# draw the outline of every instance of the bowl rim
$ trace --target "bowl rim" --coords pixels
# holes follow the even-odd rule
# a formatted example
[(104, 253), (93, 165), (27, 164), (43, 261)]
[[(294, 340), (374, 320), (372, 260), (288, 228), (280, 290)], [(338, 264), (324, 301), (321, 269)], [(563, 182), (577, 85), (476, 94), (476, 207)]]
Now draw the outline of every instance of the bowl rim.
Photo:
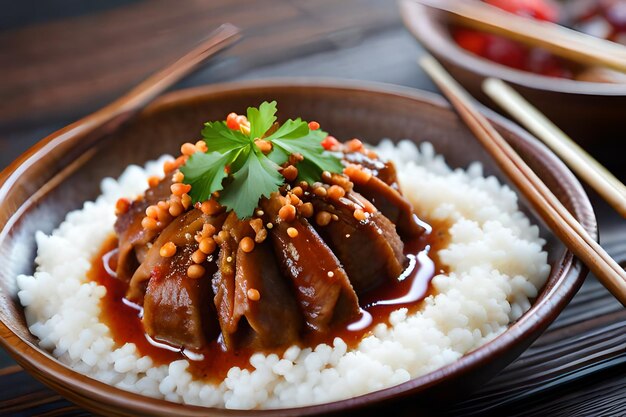
[(590, 96), (626, 96), (626, 84), (589, 82), (546, 76), (512, 68), (480, 57), (458, 46), (452, 39), (444, 23), (445, 17), (443, 13), (420, 4), (413, 0), (398, 0), (404, 25), (415, 38), (431, 53), (467, 71), (486, 77), (498, 78), (515, 85), (522, 86), (530, 89), (569, 94), (576, 94)]
[[(554, 264), (560, 266), (559, 275), (555, 285), (545, 297), (535, 302), (525, 314), (495, 338), (451, 363), (429, 373), (392, 387), (351, 398), (332, 402), (302, 407), (247, 411), (248, 414), (268, 416), (299, 415), (311, 415), (351, 410), (385, 401), (406, 397), (442, 382), (452, 375), (466, 373), (489, 362), (491, 357), (514, 347), (519, 338), (543, 328), (552, 322), (580, 288), (588, 270), (567, 248), (562, 257)], [(57, 391), (79, 395), (82, 405), (105, 402), (128, 412), (152, 413), (159, 415), (203, 416), (210, 415), (239, 415), (243, 411), (178, 404), (137, 394), (114, 387), (82, 374), (57, 361), (52, 355), (14, 333), (4, 322), (0, 320), (0, 344), (28, 371), (37, 370), (35, 376)], [(376, 82), (314, 77), (288, 77), (239, 81), (194, 87), (170, 92), (157, 99), (140, 113), (138, 117), (210, 97), (233, 94), (238, 92), (273, 89), (292, 90), (320, 87), (348, 93), (358, 92), (396, 99), (416, 101), (428, 106), (450, 109), (446, 101), (436, 94), (413, 88)], [(544, 145), (512, 122), (488, 110), (483, 110), (496, 125), (503, 128), (527, 141), (541, 152), (541, 156), (547, 158), (563, 180), (573, 187), (573, 192), (579, 199), (574, 200), (574, 212), (588, 232), (597, 239), (597, 224), (592, 206), (582, 186), (565, 165)], [(0, 173), (0, 189), (4, 188), (11, 175), (21, 167), (43, 157), (49, 148), (48, 137), (36, 144)], [(0, 239), (11, 222), (1, 225)], [(72, 141), (71, 137), (66, 137), (63, 141)]]

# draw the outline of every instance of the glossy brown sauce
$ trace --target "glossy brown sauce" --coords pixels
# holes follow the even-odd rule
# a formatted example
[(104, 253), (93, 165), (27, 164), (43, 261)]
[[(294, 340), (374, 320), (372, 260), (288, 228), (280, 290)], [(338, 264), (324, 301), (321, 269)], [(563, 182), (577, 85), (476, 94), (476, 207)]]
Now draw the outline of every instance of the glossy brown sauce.
[(407, 267), (401, 276), (364, 294), (359, 295), (359, 303), (361, 307), (361, 316), (354, 321), (344, 324), (339, 328), (334, 329), (329, 335), (323, 338), (305, 339), (308, 345), (314, 345), (323, 342), (331, 344), (334, 337), (340, 337), (351, 347), (355, 347), (375, 326), (381, 323), (389, 324), (389, 316), (392, 312), (401, 308), (407, 308), (410, 314), (420, 309), (425, 298), (435, 293), (430, 283), (435, 274), (448, 272), (446, 268), (442, 265), (437, 254), (439, 250), (446, 247), (449, 241), (448, 229), (449, 225), (445, 222), (425, 224), (427, 232), (416, 239), (404, 241), (404, 253), (408, 259)]
[(113, 236), (105, 242), (101, 250), (92, 263), (92, 267), (88, 275), (90, 279), (105, 287), (107, 291), (101, 302), (101, 314), (100, 318), (109, 328), (116, 345), (121, 346), (127, 343), (134, 343), (139, 353), (151, 357), (155, 365), (167, 364), (173, 361), (185, 358), (189, 360), (190, 366), (189, 370), (196, 378), (220, 381), (224, 378), (231, 367), (236, 366), (243, 368), (249, 367), (248, 361), (253, 352), (249, 350), (241, 350), (237, 352), (226, 351), (220, 340), (213, 341), (206, 347), (199, 351), (187, 352), (152, 339), (145, 334), (141, 320), (142, 310), (140, 306), (134, 305), (124, 298), (128, 285), (115, 277), (117, 246), (117, 239)]
[[(115, 277), (117, 246), (117, 238), (111, 237), (105, 243), (93, 262), (88, 277), (108, 290), (101, 302), (101, 320), (107, 325), (116, 344), (120, 346), (126, 343), (134, 343), (140, 354), (150, 356), (156, 365), (166, 364), (184, 358), (189, 359), (190, 366), (189, 370), (196, 378), (217, 381), (221, 381), (231, 367), (250, 368), (249, 359), (253, 349), (242, 349), (235, 352), (226, 350), (220, 338), (199, 351), (188, 352), (150, 339), (144, 332), (141, 317), (142, 311), (140, 306), (134, 305), (124, 298), (127, 285)], [(357, 319), (332, 330), (327, 336), (321, 337), (306, 336), (302, 341), (302, 346), (313, 346), (319, 343), (331, 343), (335, 337), (340, 337), (352, 348), (379, 323), (388, 323), (389, 314), (397, 309), (405, 307), (411, 312), (417, 311), (426, 297), (434, 293), (430, 282), (437, 273), (445, 272), (437, 256), (439, 250), (447, 246), (449, 238), (447, 231), (449, 225), (434, 223), (429, 231), (416, 239), (404, 242), (408, 265), (401, 277), (360, 296), (361, 316)], [(280, 354), (281, 350), (263, 352)]]

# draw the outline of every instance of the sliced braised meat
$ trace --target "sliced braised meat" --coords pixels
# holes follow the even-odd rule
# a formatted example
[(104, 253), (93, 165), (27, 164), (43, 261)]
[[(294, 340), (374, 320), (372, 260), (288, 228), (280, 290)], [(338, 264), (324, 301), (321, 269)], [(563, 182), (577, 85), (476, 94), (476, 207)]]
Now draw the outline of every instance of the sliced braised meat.
[[(263, 200), (261, 204), (266, 216), (274, 224), (270, 234), (274, 245), (275, 253), (286, 277), (290, 278), (293, 285), (298, 303), (308, 327), (315, 332), (323, 332), (336, 323), (340, 323), (358, 317), (360, 313), (358, 299), (345, 271), (337, 258), (305, 218), (300, 218), (290, 222), (282, 221), (277, 214), (282, 206), (281, 197), (275, 194), (269, 199)], [(288, 232), (289, 227), (295, 229), (297, 236), (291, 237)]]
[(171, 265), (167, 265), (171, 268), (160, 271), (149, 280), (144, 299), (142, 320), (146, 333), (154, 339), (165, 342), (171, 345), (194, 349), (201, 348), (220, 333), (215, 310), (211, 301), (212, 295), (210, 274), (215, 271), (215, 263), (211, 263), (204, 278), (192, 279), (187, 276), (186, 270), (192, 263), (190, 256), (193, 252), (186, 247), (180, 256), (175, 255), (176, 259)]
[[(210, 278), (217, 267), (211, 259), (203, 264), (206, 272), (203, 277), (193, 279), (188, 277), (187, 270), (192, 263), (191, 255), (196, 250), (198, 245), (194, 238), (195, 234), (200, 231), (205, 223), (211, 224), (217, 228), (221, 226), (224, 216), (205, 216), (199, 209), (194, 209), (175, 219), (164, 229), (148, 251), (143, 262), (135, 272), (130, 282), (126, 298), (144, 306), (144, 312), (142, 321), (147, 334), (155, 339), (179, 346), (198, 348), (202, 346), (219, 332), (218, 323), (213, 305)], [(160, 249), (167, 242), (173, 242), (177, 248), (176, 253), (170, 257), (160, 256)]]
[(232, 212), (224, 223), (223, 230), (228, 232), (228, 236), (220, 245), (219, 271), (214, 275), (213, 282), (216, 305), (224, 342), (229, 349), (235, 349), (247, 346), (258, 348), (279, 346), (295, 342), (299, 335), (303, 319), (289, 284), (281, 274), (269, 242), (256, 243), (252, 251), (246, 252), (239, 244), (246, 237), (253, 239), (256, 235), (249, 222), (240, 220)]
[(368, 200), (379, 210), (393, 223), (395, 223), (399, 234), (408, 237), (416, 237), (422, 234), (425, 230), (422, 223), (414, 212), (412, 204), (395, 189), (376, 176), (372, 175), (365, 183), (354, 183), (354, 190)]
[(360, 165), (371, 171), (373, 175), (381, 179), (381, 180), (395, 189), (399, 189), (397, 181), (397, 174), (395, 166), (391, 161), (383, 161), (379, 159), (373, 159), (360, 152), (349, 152), (344, 154), (344, 160), (349, 163)]
[(337, 216), (339, 220), (331, 221), (327, 226), (316, 226), (316, 229), (338, 258), (347, 273), (351, 283), (355, 290), (359, 295), (389, 280), (398, 278), (405, 268), (405, 257), (403, 253), (403, 243), (397, 233), (394, 225), (379, 211), (371, 214), (366, 220), (360, 221), (354, 217), (354, 210), (363, 208), (356, 193), (348, 193), (345, 197), (335, 200), (317, 197), (312, 200), (316, 212), (325, 211)]
[[(142, 263), (135, 271), (130, 281), (127, 293), (127, 298), (136, 303), (142, 305), (145, 292), (147, 285), (147, 281), (161, 270), (166, 265), (173, 263), (181, 257), (179, 256), (184, 251), (179, 249), (191, 246), (196, 250), (198, 245), (194, 238), (195, 234), (200, 231), (205, 223), (213, 225), (218, 231), (223, 223), (225, 215), (212, 216), (204, 215), (199, 209), (193, 209), (176, 218), (164, 229), (160, 233), (147, 252)], [(160, 255), (160, 249), (166, 242), (173, 242), (178, 249), (175, 256), (167, 258)], [(193, 251), (187, 255), (188, 259)]]
[(157, 235), (158, 231), (144, 229), (141, 224), (142, 220), (145, 216), (145, 211), (148, 206), (155, 204), (159, 201), (167, 199), (171, 193), (170, 188), (172, 182), (170, 177), (166, 175), (166, 178), (161, 181), (154, 187), (149, 188), (146, 192), (144, 197), (133, 201), (128, 211), (119, 215), (116, 221), (114, 228), (119, 240), (119, 245), (117, 273), (117, 278), (125, 282), (128, 282), (137, 268), (142, 262), (148, 250), (147, 243), (151, 242)]
[(217, 262), (217, 269), (212, 279), (212, 284), (214, 295), (214, 304), (216, 308), (222, 334), (225, 335), (225, 342), (229, 348), (235, 342), (230, 336), (237, 331), (238, 320), (234, 320), (235, 300), (235, 277), (236, 273), (235, 266), (237, 247), (236, 243), (232, 237), (228, 236), (219, 243), (219, 256)]

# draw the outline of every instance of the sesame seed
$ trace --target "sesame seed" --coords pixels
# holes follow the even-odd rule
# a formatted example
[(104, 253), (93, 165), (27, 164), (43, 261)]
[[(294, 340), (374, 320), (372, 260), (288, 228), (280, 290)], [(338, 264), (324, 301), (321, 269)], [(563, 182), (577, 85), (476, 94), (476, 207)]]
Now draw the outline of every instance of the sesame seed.
[(205, 273), (205, 268), (202, 266), (197, 264), (193, 264), (188, 267), (187, 272), (188, 277), (193, 279), (197, 279), (202, 277)]
[(191, 257), (191, 258), (194, 263), (199, 264), (203, 263), (206, 259), (207, 255), (200, 250), (195, 250)]
[(232, 256), (228, 256), (226, 259), (226, 261), (230, 263), (230, 262), (234, 261), (233, 260)]
[(239, 246), (243, 251), (247, 253), (251, 252), (254, 248), (255, 244), (253, 239), (247, 236), (240, 241)]
[(366, 220), (367, 217), (365, 212), (364, 211), (360, 209), (356, 209), (353, 214), (354, 218), (358, 220), (358, 221), (362, 221)]
[(158, 220), (161, 222), (168, 222), (171, 218), (170, 214), (169, 213), (169, 204), (167, 204), (167, 208), (158, 207), (157, 212)]
[(321, 211), (317, 213), (316, 218), (316, 223), (321, 226), (325, 226), (329, 224), (331, 220), (331, 214), (325, 211)]
[(213, 224), (206, 223), (203, 225), (202, 232), (202, 233), (208, 236), (215, 234), (216, 230), (215, 226), (211, 225)]
[(187, 209), (191, 206), (191, 197), (187, 194), (186, 193), (181, 196), (181, 204), (182, 204), (184, 209), (186, 210)]
[(297, 177), (298, 173), (298, 169), (294, 166), (290, 165), (288, 166), (282, 170), (282, 174), (285, 179), (289, 182), (294, 181)]
[(298, 230), (292, 227), (289, 227), (287, 230), (287, 235), (288, 233), (289, 237), (294, 238), (298, 236)]
[(151, 205), (147, 207), (145, 211), (146, 216), (153, 219), (158, 219), (158, 207), (154, 205)]
[(118, 215), (128, 212), (130, 205), (131, 204), (129, 200), (125, 198), (121, 198), (117, 200), (115, 207), (115, 214)]
[(322, 186), (315, 188), (313, 192), (315, 193), (314, 194), (320, 197), (325, 197), (327, 194), (327, 189)]
[(195, 143), (196, 150), (202, 152), (207, 152), (208, 150), (208, 148), (206, 143), (204, 140), (200, 140)]
[(170, 242), (166, 242), (160, 249), (159, 252), (160, 256), (165, 257), (172, 257), (176, 252), (177, 248), (175, 244), (173, 242), (169, 241)]
[(254, 142), (261, 152), (265, 154), (269, 153), (272, 149), (272, 144), (270, 141), (258, 139), (254, 141)]
[(172, 177), (172, 181), (178, 183), (182, 182), (184, 178), (184, 174), (182, 172), (178, 171), (174, 173), (174, 174)]
[(215, 240), (211, 237), (205, 237), (200, 240), (199, 245), (199, 250), (205, 254), (210, 254), (214, 252), (216, 248), (216, 244)]
[(160, 182), (160, 178), (157, 176), (152, 176), (148, 177), (148, 184), (151, 188), (156, 186)]
[(292, 205), (296, 206), (299, 204), (301, 204), (301, 199), (300, 201), (299, 197), (294, 194), (290, 194), (290, 200)]
[(344, 168), (344, 173), (349, 177), (352, 182), (359, 184), (365, 184), (372, 177), (372, 173), (368, 170), (364, 170), (360, 165), (351, 164)]
[(172, 202), (174, 203), (170, 203), (170, 206), (168, 210), (170, 215), (174, 217), (176, 217), (183, 213), (184, 209), (181, 203), (177, 202)]
[(149, 217), (144, 217), (141, 222), (142, 227), (147, 230), (157, 230), (159, 227), (157, 222), (156, 219)]
[(293, 194), (298, 197), (302, 197), (303, 193), (303, 191), (302, 187), (298, 186), (297, 186), (293, 188), (292, 191)]
[(191, 189), (191, 185), (187, 184), (180, 183), (176, 183), (171, 185), (170, 189), (171, 189), (172, 194), (176, 195), (181, 196), (186, 193), (188, 193)]
[(330, 278), (334, 277), (334, 273), (333, 271), (329, 271), (327, 274), (328, 277)]
[(332, 185), (328, 190), (328, 196), (333, 199), (337, 200), (345, 196), (345, 189), (338, 185)]
[(181, 154), (189, 156), (196, 152), (196, 147), (194, 144), (187, 142), (188, 143), (184, 143), (181, 147)]
[(247, 297), (252, 301), (258, 301), (260, 298), (260, 294), (258, 290), (252, 288), (247, 290)]
[(283, 220), (289, 222), (294, 220), (296, 215), (296, 211), (295, 207), (291, 204), (287, 204), (282, 207), (281, 208), (278, 213), (279, 217)]
[(178, 167), (175, 161), (167, 160), (169, 161), (165, 161), (163, 165), (163, 170), (165, 174), (167, 174), (173, 171)]
[(300, 215), (307, 218), (312, 216), (314, 212), (314, 208), (312, 204), (313, 203), (307, 202), (298, 207), (298, 212), (299, 210)]

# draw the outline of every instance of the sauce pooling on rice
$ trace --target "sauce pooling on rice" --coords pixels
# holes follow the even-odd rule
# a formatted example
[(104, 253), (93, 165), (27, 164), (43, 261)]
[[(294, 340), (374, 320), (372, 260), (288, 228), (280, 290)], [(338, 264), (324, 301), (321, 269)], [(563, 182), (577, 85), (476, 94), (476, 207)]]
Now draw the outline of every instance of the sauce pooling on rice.
[[(249, 348), (236, 351), (227, 351), (218, 339), (199, 351), (191, 351), (157, 342), (145, 333), (141, 320), (143, 313), (142, 308), (129, 302), (125, 297), (127, 287), (116, 278), (115, 271), (117, 264), (118, 240), (113, 236), (104, 243), (100, 252), (94, 260), (88, 277), (108, 290), (101, 302), (101, 319), (109, 328), (116, 344), (134, 343), (140, 354), (150, 356), (157, 366), (184, 358), (190, 361), (189, 371), (197, 378), (212, 381), (221, 381), (231, 367), (250, 368), (249, 359), (254, 350)], [(423, 299), (432, 294), (431, 280), (435, 274), (444, 272), (445, 268), (440, 265), (437, 254), (438, 249), (446, 246), (448, 241), (447, 228), (443, 224), (436, 228), (437, 232), (426, 233), (420, 237), (405, 244), (405, 254), (410, 260), (410, 264), (399, 279), (383, 287), (364, 294), (359, 300), (362, 306), (361, 315), (353, 321), (335, 327), (326, 337), (322, 336), (303, 338), (301, 345), (312, 346), (322, 343), (330, 343), (334, 337), (340, 337), (352, 348), (379, 323), (388, 323), (389, 314), (399, 308), (406, 307), (411, 312), (418, 310)], [(272, 349), (263, 353), (281, 353), (283, 349)]]
[(275, 103), (263, 103), (259, 109), (248, 109), (248, 117), (232, 114), (223, 122), (207, 123), (202, 133), (205, 139), (182, 145), (180, 158), (164, 163), (164, 178), (150, 177), (147, 192), (133, 201), (121, 198), (116, 205), (116, 249), (105, 248), (106, 255), (95, 264), (95, 280), (109, 288), (103, 311), (118, 343), (134, 342), (142, 352), (167, 364), (183, 355), (194, 362), (197, 376), (222, 377), (231, 366), (243, 366), (252, 352), (278, 352), (292, 345), (311, 346), (340, 336), (349, 343), (357, 343), (375, 324), (386, 321), (390, 312), (401, 307), (415, 308), (427, 294), (431, 277), (441, 268), (433, 262), (435, 249), (441, 245), (441, 234), (416, 217), (410, 202), (401, 194), (393, 164), (382, 160), (356, 138), (343, 144), (319, 129), (319, 123), (288, 120), (281, 125), (275, 122)]

